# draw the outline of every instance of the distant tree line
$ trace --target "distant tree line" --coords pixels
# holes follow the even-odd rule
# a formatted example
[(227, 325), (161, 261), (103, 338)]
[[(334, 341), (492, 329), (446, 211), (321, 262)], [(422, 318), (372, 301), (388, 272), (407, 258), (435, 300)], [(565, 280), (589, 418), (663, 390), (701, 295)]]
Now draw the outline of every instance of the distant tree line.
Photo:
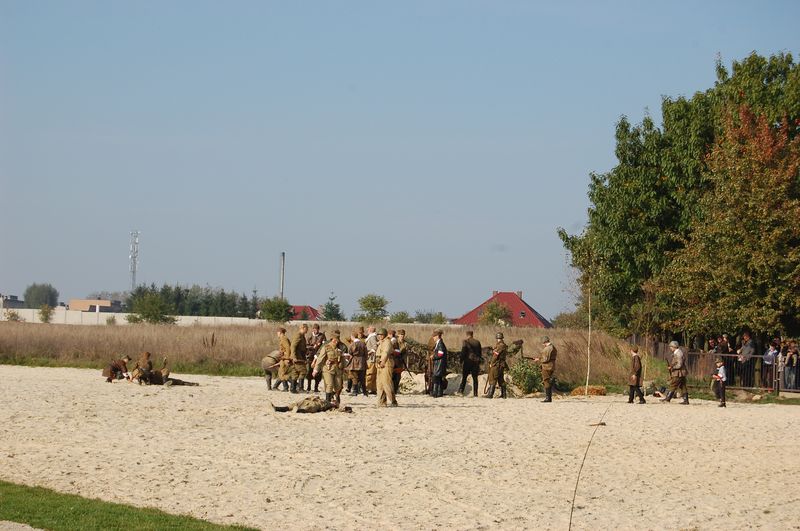
[(163, 305), (164, 312), (172, 315), (240, 317), (255, 318), (263, 301), (254, 289), (249, 298), (245, 293), (228, 292), (221, 288), (193, 285), (189, 287), (177, 285), (173, 286), (165, 284), (159, 288), (154, 283), (149, 286), (141, 285), (131, 292), (125, 302), (125, 311), (133, 311), (141, 301), (147, 300), (150, 305), (154, 304), (152, 296), (158, 296)]

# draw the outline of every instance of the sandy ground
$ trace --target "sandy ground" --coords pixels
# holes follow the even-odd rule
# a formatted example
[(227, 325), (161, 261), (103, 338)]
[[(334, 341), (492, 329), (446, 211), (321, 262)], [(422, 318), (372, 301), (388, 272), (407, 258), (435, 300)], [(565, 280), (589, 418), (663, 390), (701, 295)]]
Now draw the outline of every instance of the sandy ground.
[[(710, 402), (628, 405), (623, 397), (568, 398), (547, 405), (531, 399), (488, 400), (448, 396), (437, 400), (421, 395), (400, 395), (400, 408), (378, 409), (373, 397), (346, 400), (355, 413), (271, 414), (265, 404), (287, 405), (295, 396), (267, 390), (262, 379), (184, 376), (201, 387), (149, 387), (120, 382), (105, 384), (98, 371), (0, 366), (0, 478), (111, 501), (154, 507), (223, 523), (240, 523), (260, 528), (471, 529), (568, 529), (577, 474), (594, 431), (578, 487), (572, 523), (573, 529), (800, 529), (797, 509), (800, 497), (793, 481), (781, 484), (781, 478), (797, 478), (800, 473), (798, 454), (800, 407), (734, 404), (723, 410)], [(593, 427), (602, 418), (606, 426)]]

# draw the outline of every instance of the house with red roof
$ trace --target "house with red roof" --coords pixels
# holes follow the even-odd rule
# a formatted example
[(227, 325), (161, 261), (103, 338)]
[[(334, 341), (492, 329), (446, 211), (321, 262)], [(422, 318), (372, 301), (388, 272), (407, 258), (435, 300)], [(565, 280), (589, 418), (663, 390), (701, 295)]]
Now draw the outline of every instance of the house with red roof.
[(319, 310), (311, 306), (303, 305), (292, 305), (293, 316), (291, 320), (308, 321), (318, 321), (322, 318)]
[(493, 291), (492, 296), (478, 306), (461, 317), (453, 321), (453, 324), (457, 324), (473, 326), (478, 324), (481, 316), (486, 306), (493, 302), (506, 306), (509, 310), (511, 314), (511, 321), (510, 326), (521, 327), (552, 328), (552, 324), (532, 307), (523, 300), (521, 291), (513, 292), (505, 292)]

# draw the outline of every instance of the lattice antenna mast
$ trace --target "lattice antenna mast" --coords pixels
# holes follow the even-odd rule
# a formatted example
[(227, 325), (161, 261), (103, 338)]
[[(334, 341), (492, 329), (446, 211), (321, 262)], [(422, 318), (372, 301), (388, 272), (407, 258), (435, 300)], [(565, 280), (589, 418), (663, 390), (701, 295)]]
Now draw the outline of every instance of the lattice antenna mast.
[(130, 232), (130, 253), (129, 257), (130, 261), (131, 291), (132, 293), (136, 287), (136, 275), (138, 266), (139, 248), (139, 239), (140, 231), (136, 230)]

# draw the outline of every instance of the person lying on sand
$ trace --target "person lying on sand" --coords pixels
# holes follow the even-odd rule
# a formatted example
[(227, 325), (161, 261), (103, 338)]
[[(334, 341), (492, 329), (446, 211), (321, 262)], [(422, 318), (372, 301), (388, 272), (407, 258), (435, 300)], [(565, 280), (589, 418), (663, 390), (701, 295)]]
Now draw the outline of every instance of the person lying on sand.
[(268, 409), (273, 412), (313, 413), (329, 411), (337, 411), (351, 413), (353, 408), (346, 406), (339, 409), (334, 405), (315, 396), (305, 398), (288, 406), (274, 406), (271, 402), (267, 402)]
[[(198, 386), (198, 383), (190, 382), (170, 377), (170, 370), (167, 363), (166, 356), (163, 360), (163, 364), (161, 370), (152, 370), (152, 363), (150, 363), (150, 370), (139, 366), (139, 362), (131, 375), (130, 382), (136, 380), (139, 384), (173, 386)], [(145, 353), (149, 362), (150, 353)]]

